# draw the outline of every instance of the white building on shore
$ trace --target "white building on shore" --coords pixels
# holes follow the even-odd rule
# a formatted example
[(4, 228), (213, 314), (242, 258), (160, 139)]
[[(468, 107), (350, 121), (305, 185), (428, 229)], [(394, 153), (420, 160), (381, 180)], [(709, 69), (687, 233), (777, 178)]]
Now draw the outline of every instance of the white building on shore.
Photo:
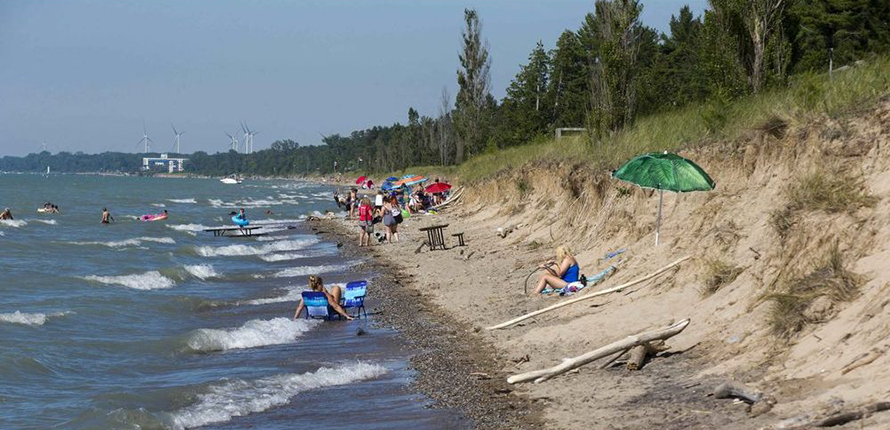
[(189, 159), (183, 158), (174, 158), (168, 157), (168, 154), (164, 153), (157, 157), (143, 157), (142, 170), (146, 171), (150, 170), (161, 169), (166, 170), (170, 173), (179, 172), (184, 172), (184, 163)]

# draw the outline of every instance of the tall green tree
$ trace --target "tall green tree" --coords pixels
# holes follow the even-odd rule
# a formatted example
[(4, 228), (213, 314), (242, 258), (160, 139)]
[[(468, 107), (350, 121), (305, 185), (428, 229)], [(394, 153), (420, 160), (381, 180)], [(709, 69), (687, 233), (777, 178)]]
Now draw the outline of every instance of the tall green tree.
[(595, 5), (596, 11), (594, 21), (596, 32), (596, 49), (591, 70), (590, 87), (591, 110), (589, 123), (593, 135), (602, 135), (621, 128), (633, 121), (637, 107), (638, 76), (640, 71), (639, 58), (643, 29), (639, 19), (642, 7), (638, 0), (598, 0)]
[(458, 135), (455, 158), (456, 163), (461, 163), (467, 156), (479, 151), (488, 140), (491, 111), (490, 106), (490, 62), (488, 50), (483, 41), (481, 34), (481, 23), (477, 12), (472, 9), (465, 9), (464, 13), (465, 27), (462, 33), (462, 50), (459, 56), (461, 67), (457, 72), (457, 77), (459, 88), (455, 105), (454, 120)]
[(494, 135), (497, 146), (502, 147), (517, 145), (527, 142), (536, 136), (545, 133), (550, 121), (550, 109), (547, 109), (547, 93), (549, 78), (550, 56), (544, 48), (543, 42), (539, 41), (529, 56), (528, 63), (520, 66), (520, 70), (506, 90), (506, 96), (499, 107)]
[(548, 107), (551, 111), (552, 123), (553, 127), (584, 127), (589, 99), (587, 95), (589, 82), (588, 59), (578, 34), (567, 29), (558, 38), (555, 49), (551, 53), (551, 66), (549, 76), (550, 83), (547, 96)]
[(793, 67), (795, 72), (812, 71), (825, 71), (829, 69), (829, 63), (833, 57), (834, 67), (842, 66), (863, 58), (871, 52), (890, 52), (890, 2), (878, 0), (810, 0), (795, 2), (789, 11), (796, 25), (796, 32), (793, 37), (795, 45), (795, 63)]

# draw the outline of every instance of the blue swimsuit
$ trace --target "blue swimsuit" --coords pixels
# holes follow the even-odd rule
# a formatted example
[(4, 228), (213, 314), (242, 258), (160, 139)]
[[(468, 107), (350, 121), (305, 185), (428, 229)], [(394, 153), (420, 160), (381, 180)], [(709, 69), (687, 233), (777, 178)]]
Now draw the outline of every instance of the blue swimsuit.
[(575, 282), (579, 280), (579, 268), (578, 264), (574, 264), (567, 269), (565, 273), (562, 277), (562, 280), (568, 283)]

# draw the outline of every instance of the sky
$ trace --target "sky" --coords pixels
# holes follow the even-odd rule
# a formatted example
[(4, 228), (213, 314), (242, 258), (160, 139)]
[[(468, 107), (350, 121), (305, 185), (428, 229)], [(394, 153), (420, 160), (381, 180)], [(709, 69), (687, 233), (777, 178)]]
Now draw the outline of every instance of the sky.
[[(586, 13), (593, 11), (594, 0), (353, 0), (258, 1), (156, 0), (150, 1), (36, 0), (32, 1), (0, 1), (0, 155), (23, 155), (46, 148), (52, 152), (140, 152), (144, 121), (154, 151), (171, 151), (174, 137), (171, 125), (184, 132), (181, 142), (184, 154), (200, 150), (212, 153), (227, 150), (231, 143), (224, 133), (241, 134), (241, 121), (257, 132), (254, 149), (260, 150), (280, 139), (292, 139), (304, 145), (320, 143), (321, 136), (406, 121), (409, 106), (430, 117), (436, 115), (443, 87), (453, 96), (457, 93), (456, 74), (464, 8), (476, 8), (483, 22), (483, 35), (490, 45), (492, 94), (499, 99), (539, 39), (551, 50), (561, 31), (578, 29)], [(708, 0), (644, 0), (642, 23), (667, 33), (670, 17), (686, 3), (699, 16)]]

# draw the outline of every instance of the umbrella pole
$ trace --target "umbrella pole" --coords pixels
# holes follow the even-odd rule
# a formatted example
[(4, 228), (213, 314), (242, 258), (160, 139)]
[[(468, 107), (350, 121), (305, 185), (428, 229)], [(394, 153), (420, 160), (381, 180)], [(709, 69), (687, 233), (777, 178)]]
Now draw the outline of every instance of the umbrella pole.
[(659, 190), (659, 195), (658, 212), (656, 225), (655, 240), (655, 245), (657, 246), (659, 242), (659, 238), (660, 222), (662, 214), (663, 191), (664, 190)]

